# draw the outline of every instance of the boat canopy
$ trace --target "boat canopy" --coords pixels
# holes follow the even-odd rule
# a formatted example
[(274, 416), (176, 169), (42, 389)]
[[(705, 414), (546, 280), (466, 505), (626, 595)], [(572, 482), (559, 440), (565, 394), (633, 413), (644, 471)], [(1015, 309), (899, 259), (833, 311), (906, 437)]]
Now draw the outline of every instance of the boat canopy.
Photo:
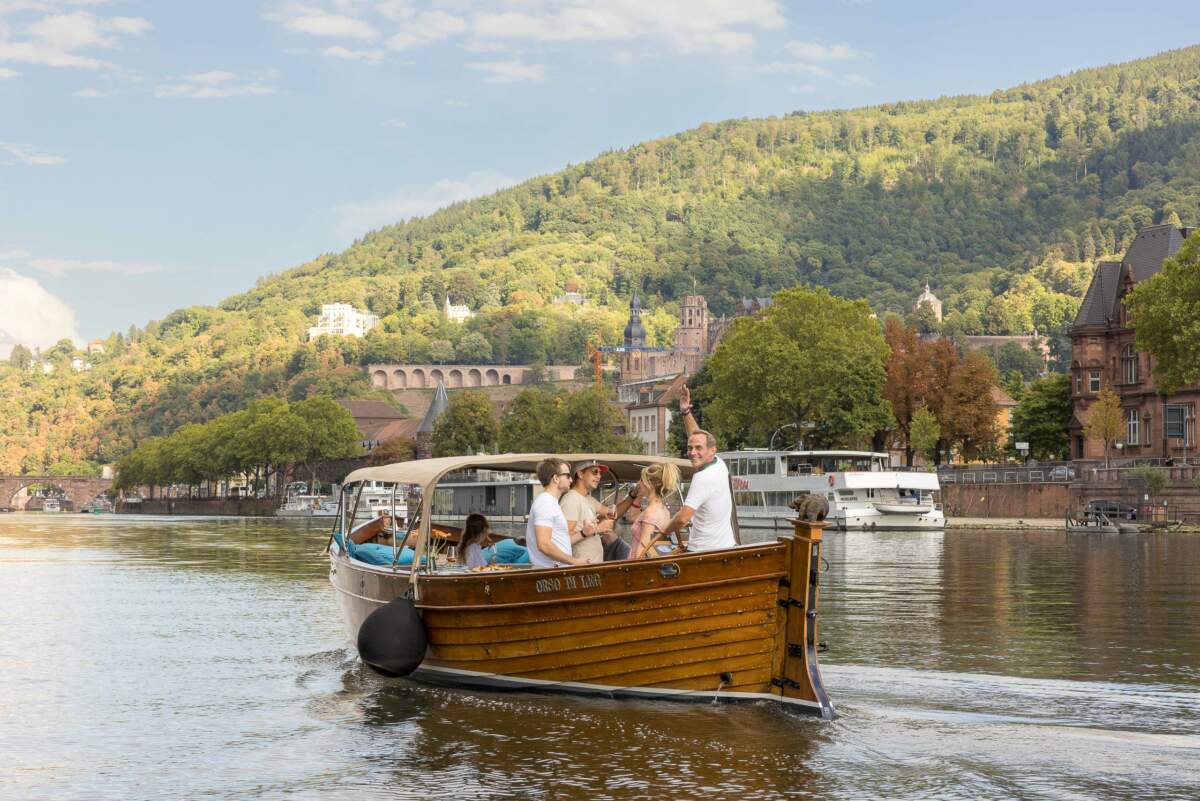
[[(350, 473), (345, 480), (345, 484), (371, 480), (381, 482), (420, 485), (423, 503), (430, 498), (437, 483), (447, 474), (458, 470), (479, 469), (529, 473), (535, 473), (539, 463), (548, 458), (559, 458), (573, 465), (586, 460), (594, 460), (607, 466), (614, 477), (620, 481), (635, 481), (639, 479), (642, 469), (650, 464), (667, 463), (675, 465), (685, 481), (695, 472), (690, 462), (684, 459), (658, 456), (599, 453), (576, 454), (521, 453), (515, 454), (457, 456), (416, 460), (361, 468)], [(430, 524), (430, 515), (422, 513), (420, 526), (423, 535), (427, 535)]]

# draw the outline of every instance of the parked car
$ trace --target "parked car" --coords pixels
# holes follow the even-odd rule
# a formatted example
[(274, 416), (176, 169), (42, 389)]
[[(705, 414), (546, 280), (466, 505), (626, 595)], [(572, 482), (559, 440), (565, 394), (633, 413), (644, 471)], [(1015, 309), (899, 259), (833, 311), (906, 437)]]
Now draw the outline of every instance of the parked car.
[(1134, 506), (1114, 500), (1104, 499), (1094, 499), (1087, 502), (1085, 512), (1091, 514), (1102, 513), (1111, 519), (1117, 519), (1134, 521), (1138, 519), (1138, 510)]
[(1074, 480), (1077, 476), (1075, 469), (1067, 466), (1056, 466), (1049, 471), (1049, 479), (1052, 481), (1067, 481)]

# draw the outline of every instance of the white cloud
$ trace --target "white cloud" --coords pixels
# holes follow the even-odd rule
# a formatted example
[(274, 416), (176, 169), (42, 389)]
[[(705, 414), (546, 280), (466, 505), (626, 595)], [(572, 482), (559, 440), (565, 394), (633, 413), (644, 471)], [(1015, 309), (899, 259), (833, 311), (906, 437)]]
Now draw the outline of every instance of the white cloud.
[(468, 106), (466, 102), (456, 98), (449, 98), (444, 101), (447, 106), (460, 108), (464, 108)]
[(852, 49), (848, 44), (840, 43), (828, 45), (812, 42), (791, 41), (785, 45), (786, 49), (799, 59), (805, 61), (830, 61), (853, 60), (863, 57), (868, 54)]
[(14, 344), (22, 344), (28, 347), (48, 347), (66, 337), (80, 343), (81, 339), (76, 327), (75, 313), (66, 303), (45, 289), (35, 280), (8, 268), (0, 267), (0, 296), (6, 300), (0, 307), (0, 351), (9, 352)]
[(619, 40), (625, 42), (638, 38), (664, 39), (673, 49), (682, 52), (707, 51), (730, 52), (748, 49), (755, 44), (754, 34), (745, 29), (777, 29), (787, 21), (777, 0), (635, 0), (597, 0), (591, 3), (545, 4), (544, 10), (483, 13), (475, 17), (474, 35), (486, 39), (527, 39), (546, 42), (601, 41)]
[(285, 28), (291, 31), (320, 37), (347, 38), (369, 41), (379, 38), (379, 33), (372, 25), (358, 18), (342, 14), (331, 14), (319, 8), (303, 7), (292, 7), (267, 17), (282, 23)]
[(485, 82), (490, 83), (543, 82), (545, 78), (545, 66), (541, 64), (528, 64), (518, 61), (506, 61), (471, 63), (466, 64), (466, 68), (486, 73)]
[(397, 119), (390, 119), (381, 123), (382, 127), (396, 129), (405, 129), (409, 126), (406, 121)]
[(246, 77), (240, 76), (236, 73), (225, 70), (213, 70), (205, 72), (189, 74), (172, 83), (163, 84), (157, 87), (154, 94), (157, 98), (218, 99), (272, 95), (278, 91), (277, 81), (280, 73), (273, 70), (255, 73)]
[(28, 146), (14, 143), (0, 142), (0, 151), (6, 152), (11, 156), (16, 159), (16, 163), (20, 163), (35, 166), (51, 166), (65, 163), (65, 159), (59, 156), (45, 154), (36, 152)]
[(0, 262), (5, 261), (23, 260), (28, 258), (31, 254), (27, 251), (21, 248), (11, 248), (7, 250), (0, 250)]
[(83, 260), (48, 258), (36, 258), (29, 261), (29, 266), (40, 271), (59, 277), (71, 272), (107, 273), (133, 275), (145, 274), (161, 272), (163, 268), (157, 265), (117, 262), (109, 260)]
[(339, 45), (329, 47), (324, 49), (323, 53), (328, 56), (341, 59), (355, 61), (372, 64), (377, 64), (382, 62), (386, 52), (379, 50), (360, 50), (350, 49)]
[(844, 83), (855, 86), (869, 87), (874, 86), (873, 81), (867, 76), (859, 74), (848, 74), (843, 79)]
[(88, 88), (81, 89), (73, 93), (74, 96), (83, 98), (94, 99), (109, 97), (111, 93), (90, 87)]
[(382, 199), (367, 202), (341, 205), (334, 209), (338, 222), (338, 229), (344, 236), (355, 237), (385, 225), (397, 223), (415, 216), (423, 216), (447, 205), (491, 193), (514, 183), (513, 179), (501, 174), (486, 172), (474, 172), (462, 180), (442, 179), (427, 187), (421, 188), (404, 188)]
[(0, 68), (0, 80), (16, 78), (20, 75), (20, 72), (11, 69), (5, 68)]
[(464, 46), (473, 52), (501, 49), (525, 41), (549, 43), (615, 42), (627, 47), (635, 40), (662, 42), (677, 52), (738, 52), (754, 47), (758, 31), (779, 29), (787, 23), (781, 0), (495, 0), (486, 3), (392, 0), (311, 0), (312, 5), (289, 5), (265, 15), (288, 30), (309, 35), (371, 40), (386, 35), (388, 49), (405, 50), (461, 36), (467, 37)]
[[(4, 35), (0, 35), (0, 61), (10, 61), (58, 67), (71, 67), (94, 70), (103, 69), (117, 69), (115, 64), (76, 52), (90, 48), (116, 48), (120, 46), (120, 37), (140, 35), (152, 29), (152, 25), (148, 20), (138, 17), (100, 17), (85, 11), (73, 11), (69, 13), (48, 13), (30, 24), (27, 29), (29, 40), (15, 41)], [(19, 10), (52, 10), (57, 7), (47, 4), (26, 4)]]
[(831, 78), (834, 74), (830, 69), (816, 65), (793, 62), (776, 62), (763, 64), (756, 68), (756, 72), (771, 73), (780, 73), (803, 74), (824, 78)]
[(440, 11), (418, 13), (405, 20), (399, 31), (388, 40), (388, 48), (395, 50), (402, 50), (435, 42), (466, 31), (468, 27), (466, 19)]

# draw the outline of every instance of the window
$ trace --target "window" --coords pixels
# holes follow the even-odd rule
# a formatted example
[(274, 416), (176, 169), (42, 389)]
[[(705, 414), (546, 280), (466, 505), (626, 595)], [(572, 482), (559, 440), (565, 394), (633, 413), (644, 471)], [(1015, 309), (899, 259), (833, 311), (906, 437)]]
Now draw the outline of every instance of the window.
[(1164, 437), (1168, 439), (1182, 439), (1184, 446), (1190, 446), (1195, 442), (1194, 419), (1194, 404), (1175, 404), (1164, 407)]
[(1126, 418), (1127, 425), (1126, 440), (1126, 445), (1138, 445), (1140, 442), (1140, 425), (1139, 410), (1135, 408), (1127, 409)]
[(1082, 373), (1077, 372), (1074, 377), (1074, 387), (1076, 395), (1081, 395), (1083, 391), (1082, 388), (1082, 381), (1083, 383)]
[(1139, 380), (1138, 361), (1138, 356), (1132, 343), (1125, 347), (1122, 354), (1122, 360), (1124, 383), (1129, 384), (1137, 384)]
[(1089, 393), (1098, 393), (1101, 388), (1100, 370), (1093, 370), (1089, 372)]

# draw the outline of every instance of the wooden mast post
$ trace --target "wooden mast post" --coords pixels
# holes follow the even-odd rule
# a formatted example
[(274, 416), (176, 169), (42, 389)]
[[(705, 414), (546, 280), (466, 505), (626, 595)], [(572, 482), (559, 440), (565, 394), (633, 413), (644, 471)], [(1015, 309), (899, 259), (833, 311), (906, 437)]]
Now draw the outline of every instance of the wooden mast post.
[(794, 527), (794, 537), (790, 539), (787, 579), (781, 581), (778, 603), (782, 611), (782, 623), (777, 641), (776, 671), (771, 681), (773, 690), (783, 699), (797, 699), (819, 707), (819, 717), (832, 720), (836, 713), (823, 685), (818, 660), (818, 625), (820, 554), (825, 523), (794, 518), (790, 521)]

